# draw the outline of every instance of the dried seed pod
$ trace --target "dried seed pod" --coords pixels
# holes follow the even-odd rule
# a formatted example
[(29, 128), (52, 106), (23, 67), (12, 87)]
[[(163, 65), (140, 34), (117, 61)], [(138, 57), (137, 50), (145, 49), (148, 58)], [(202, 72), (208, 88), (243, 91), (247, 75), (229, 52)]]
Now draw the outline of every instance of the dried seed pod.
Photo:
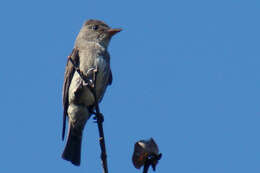
[(157, 145), (153, 139), (153, 138), (148, 139), (150, 140), (141, 140), (135, 143), (133, 156), (132, 157), (132, 161), (134, 166), (138, 169), (140, 169), (148, 160), (152, 163), (150, 163), (154, 169), (158, 161), (161, 158), (161, 154), (159, 154), (159, 150)]

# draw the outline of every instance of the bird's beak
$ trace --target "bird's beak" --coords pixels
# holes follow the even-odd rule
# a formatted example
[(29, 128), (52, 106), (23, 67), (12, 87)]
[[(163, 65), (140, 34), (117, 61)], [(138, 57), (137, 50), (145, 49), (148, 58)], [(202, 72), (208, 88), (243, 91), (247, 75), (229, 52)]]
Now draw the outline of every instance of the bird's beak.
[(121, 29), (108, 29), (107, 32), (110, 36), (112, 36), (121, 31), (123, 30)]

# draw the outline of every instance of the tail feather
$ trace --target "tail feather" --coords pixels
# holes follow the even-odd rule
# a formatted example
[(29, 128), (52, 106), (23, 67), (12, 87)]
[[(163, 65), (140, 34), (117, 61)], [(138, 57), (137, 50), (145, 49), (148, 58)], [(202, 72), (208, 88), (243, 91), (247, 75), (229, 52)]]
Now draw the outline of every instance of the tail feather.
[(67, 142), (64, 150), (62, 156), (63, 159), (69, 161), (73, 164), (77, 166), (81, 165), (80, 164), (81, 157), (81, 153), (82, 135), (82, 130), (79, 130), (75, 128), (71, 127), (71, 125), (69, 125), (69, 132)]

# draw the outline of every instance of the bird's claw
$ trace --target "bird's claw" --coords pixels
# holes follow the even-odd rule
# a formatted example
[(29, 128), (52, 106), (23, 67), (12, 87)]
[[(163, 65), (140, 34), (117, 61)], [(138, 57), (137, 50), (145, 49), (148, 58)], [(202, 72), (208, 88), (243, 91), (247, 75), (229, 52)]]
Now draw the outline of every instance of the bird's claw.
[[(95, 79), (95, 75), (97, 71), (97, 68), (91, 67), (91, 68), (87, 70), (86, 74), (85, 75), (82, 71), (81, 74), (81, 76), (85, 77), (84, 78), (83, 86), (89, 86), (93, 88), (94, 88), (95, 82), (94, 84)], [(90, 77), (90, 76), (92, 72), (92, 77)]]

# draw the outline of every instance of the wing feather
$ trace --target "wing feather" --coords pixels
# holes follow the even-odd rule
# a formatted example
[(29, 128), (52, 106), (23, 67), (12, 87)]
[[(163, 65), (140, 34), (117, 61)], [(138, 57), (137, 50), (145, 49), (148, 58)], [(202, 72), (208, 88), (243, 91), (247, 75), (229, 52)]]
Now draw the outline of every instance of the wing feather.
[(66, 121), (67, 111), (69, 103), (68, 97), (69, 93), (69, 89), (71, 81), (75, 72), (75, 69), (72, 64), (69, 60), (70, 57), (78, 66), (79, 60), (78, 50), (77, 50), (74, 48), (67, 61), (67, 63), (65, 73), (63, 87), (63, 95), (62, 93), (63, 101), (63, 123), (62, 136), (62, 140), (64, 140), (66, 125)]

